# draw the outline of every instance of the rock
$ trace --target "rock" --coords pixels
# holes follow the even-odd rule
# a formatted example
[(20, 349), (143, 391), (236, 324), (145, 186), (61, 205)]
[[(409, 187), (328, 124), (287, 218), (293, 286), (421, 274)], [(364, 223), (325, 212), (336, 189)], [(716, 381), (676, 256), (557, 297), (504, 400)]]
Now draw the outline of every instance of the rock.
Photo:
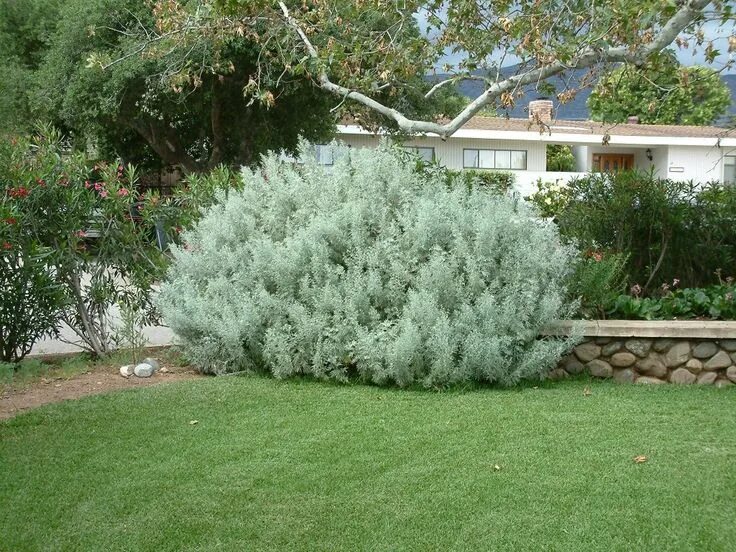
[(662, 380), (655, 377), (642, 376), (638, 378), (637, 378), (635, 383), (640, 384), (662, 384), (666, 383), (666, 382)]
[(636, 339), (632, 339), (625, 342), (626, 349), (633, 353), (637, 356), (642, 358), (646, 357), (649, 352), (651, 348), (652, 343), (650, 340)]
[(700, 385), (711, 384), (715, 382), (717, 378), (717, 374), (714, 372), (702, 372), (698, 377), (696, 383)]
[(674, 370), (670, 376), (670, 382), (676, 384), (690, 384), (694, 383), (697, 379), (695, 375), (685, 368), (679, 368)]
[(681, 365), (687, 362), (690, 357), (690, 343), (686, 341), (682, 341), (675, 344), (669, 349), (665, 356), (665, 362), (667, 366), (673, 368)]
[(717, 371), (717, 370), (729, 367), (732, 363), (730, 356), (724, 351), (719, 351), (711, 358), (704, 363), (703, 369), (707, 371)]
[(164, 366), (160, 368), (160, 373), (164, 374), (165, 373), (169, 373), (170, 371)]
[(736, 352), (732, 353), (731, 352), (730, 356), (733, 362), (736, 363)]
[(599, 337), (595, 339), (595, 343), (598, 345), (605, 345), (611, 342), (612, 338), (604, 337)]
[(736, 382), (736, 366), (730, 366), (727, 370), (726, 375), (729, 380), (733, 382)]
[(633, 365), (637, 360), (636, 356), (631, 353), (627, 352), (620, 352), (612, 355), (609, 361), (612, 366), (617, 367), (627, 367)]
[(698, 343), (694, 348), (692, 354), (695, 358), (702, 359), (708, 358), (714, 355), (718, 352), (718, 348), (716, 344), (710, 341)]
[(701, 372), (703, 367), (703, 363), (699, 360), (694, 358), (690, 358), (692, 359), (688, 360), (685, 366), (688, 370), (697, 375)]
[(587, 342), (581, 344), (574, 348), (575, 354), (580, 361), (585, 363), (595, 359), (599, 357), (601, 353), (601, 347), (594, 344), (595, 343)]
[(613, 370), (610, 364), (602, 360), (594, 359), (587, 363), (586, 366), (590, 374), (595, 377), (604, 378), (610, 378), (613, 374)]
[(604, 356), (610, 356), (614, 354), (620, 350), (624, 345), (619, 341), (614, 341), (602, 347), (601, 354)]
[(732, 386), (733, 384), (732, 382), (726, 379), (718, 379), (715, 383), (715, 387), (718, 388), (723, 388)]
[(143, 363), (148, 364), (153, 367), (154, 372), (158, 371), (160, 368), (159, 362), (155, 359), (150, 357), (147, 357), (140, 362)]
[(585, 368), (583, 364), (579, 361), (572, 355), (570, 355), (563, 365), (564, 370), (570, 374), (576, 375), (582, 373)]
[(636, 378), (636, 374), (632, 369), (627, 368), (625, 369), (617, 370), (614, 372), (613, 379), (618, 383), (634, 383)]
[(144, 378), (151, 377), (154, 372), (154, 368), (149, 364), (145, 363), (141, 363), (136, 365), (134, 369), (134, 374), (138, 377)]
[(564, 369), (560, 368), (554, 368), (547, 376), (547, 378), (554, 381), (563, 379), (569, 377), (569, 375)]
[(736, 352), (736, 339), (728, 339), (724, 340), (720, 340), (719, 343), (720, 347), (726, 351), (731, 352)]
[(670, 339), (656, 339), (653, 344), (653, 349), (657, 352), (662, 353), (668, 350), (675, 342), (674, 340)]
[(121, 367), (119, 372), (122, 377), (129, 378), (134, 372), (134, 366), (132, 365), (126, 365)]
[(638, 360), (636, 364), (637, 371), (647, 376), (660, 377), (666, 376), (667, 372), (667, 368), (663, 362), (658, 358), (654, 356), (650, 356), (646, 358)]

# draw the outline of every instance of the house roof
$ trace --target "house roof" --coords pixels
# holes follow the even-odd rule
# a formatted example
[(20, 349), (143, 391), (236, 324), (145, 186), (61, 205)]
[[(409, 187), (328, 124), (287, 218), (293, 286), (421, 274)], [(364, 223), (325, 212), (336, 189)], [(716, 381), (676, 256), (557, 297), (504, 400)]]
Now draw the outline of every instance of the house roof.
[(498, 117), (491, 117), (475, 116), (463, 128), (468, 129), (506, 131), (533, 131), (543, 133), (585, 134), (619, 136), (681, 137), (704, 138), (717, 138), (736, 137), (736, 129), (729, 129), (718, 127), (708, 126), (664, 125), (603, 123), (586, 121), (553, 120), (549, 127), (543, 127), (527, 119), (513, 119)]
[[(736, 130), (711, 126), (660, 125), (602, 123), (590, 121), (553, 120), (549, 126), (542, 126), (527, 119), (475, 116), (449, 138), (476, 138), (483, 139), (555, 142), (575, 144), (597, 144), (606, 143), (622, 145), (637, 145), (641, 146), (672, 145), (714, 146), (736, 147)], [(346, 121), (337, 127), (341, 134), (373, 134), (372, 132)]]

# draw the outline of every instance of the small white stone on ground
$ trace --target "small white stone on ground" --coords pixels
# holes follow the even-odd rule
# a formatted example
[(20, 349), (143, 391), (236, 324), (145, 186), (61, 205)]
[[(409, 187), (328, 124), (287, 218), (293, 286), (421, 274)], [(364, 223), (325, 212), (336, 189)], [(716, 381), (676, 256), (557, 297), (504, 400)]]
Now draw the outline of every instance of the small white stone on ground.
[(138, 377), (144, 378), (151, 377), (154, 372), (154, 368), (149, 364), (145, 363), (141, 363), (136, 365), (134, 369), (134, 374)]
[(141, 363), (148, 364), (153, 368), (154, 372), (158, 371), (160, 367), (159, 363), (156, 359), (149, 357), (147, 357), (141, 361)]
[(122, 377), (129, 378), (134, 372), (134, 366), (132, 365), (125, 365), (120, 368), (120, 374)]

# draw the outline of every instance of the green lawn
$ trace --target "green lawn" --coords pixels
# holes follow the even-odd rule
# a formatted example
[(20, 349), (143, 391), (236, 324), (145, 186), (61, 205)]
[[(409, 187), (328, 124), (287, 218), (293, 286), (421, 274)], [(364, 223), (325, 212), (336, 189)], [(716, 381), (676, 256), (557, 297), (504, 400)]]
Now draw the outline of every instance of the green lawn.
[[(488, 389), (437, 393), (266, 379), (258, 377), (226, 377), (122, 392), (46, 407), (0, 424), (0, 550), (472, 550), (733, 550), (736, 542), (736, 391), (729, 389), (627, 386), (581, 381), (509, 390)], [(647, 463), (633, 463), (635, 455), (647, 455)]]

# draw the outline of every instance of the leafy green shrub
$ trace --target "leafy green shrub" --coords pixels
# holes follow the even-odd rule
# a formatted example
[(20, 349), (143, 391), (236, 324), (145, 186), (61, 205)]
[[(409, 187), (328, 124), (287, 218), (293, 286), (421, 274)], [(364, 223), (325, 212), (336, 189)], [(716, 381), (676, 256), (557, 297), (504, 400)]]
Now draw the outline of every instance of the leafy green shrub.
[(300, 373), (340, 380), (355, 377), (368, 382), (437, 386), (471, 380), (510, 384), (544, 374), (571, 344), (571, 339), (537, 338), (540, 329), (551, 321), (569, 315), (573, 309), (566, 301), (565, 280), (571, 269), (575, 249), (560, 243), (555, 226), (540, 220), (528, 205), (478, 188), (448, 187), (444, 178), (427, 177), (386, 148), (344, 151), (333, 167), (325, 168), (310, 160), (300, 168), (281, 163), (275, 155), (265, 158), (260, 172), (244, 171), (244, 190), (230, 193), (226, 201), (212, 206), (192, 231), (184, 233), (185, 246), (173, 249), (174, 261), (160, 295), (160, 305), (166, 321), (179, 337), (187, 357), (204, 371), (218, 373), (263, 368), (280, 378)]
[(717, 184), (700, 187), (692, 183), (653, 178), (651, 174), (627, 171), (613, 174), (592, 174), (570, 181), (568, 185), (559, 189), (540, 184), (540, 191), (529, 199), (542, 209), (543, 215), (554, 216), (564, 237), (579, 244), (581, 248), (619, 252), (628, 255), (626, 270), (631, 282), (641, 285), (645, 294), (655, 291), (660, 283), (678, 279), (690, 287), (702, 287), (716, 282), (715, 271), (720, 268), (727, 273), (736, 273), (736, 188)]
[(732, 281), (702, 288), (687, 288), (668, 291), (661, 297), (641, 297), (629, 295), (622, 295), (617, 298), (609, 313), (612, 317), (627, 319), (657, 320), (662, 319), (691, 319), (736, 320), (736, 287)]
[[(46, 336), (55, 335), (60, 319), (64, 298), (61, 290), (52, 277), (42, 256), (32, 256), (17, 250), (4, 248), (0, 253), (0, 361), (17, 363), (30, 352), (35, 342)], [(7, 218), (4, 223), (9, 224)]]
[[(105, 355), (112, 349), (114, 333), (111, 314), (114, 307), (124, 304), (141, 312), (146, 323), (158, 322), (158, 314), (153, 305), (153, 283), (164, 274), (168, 259), (155, 245), (155, 225), (166, 218), (166, 226), (178, 224), (161, 210), (162, 201), (154, 195), (139, 197), (135, 190), (136, 172), (134, 167), (100, 163), (92, 167), (83, 155), (70, 151), (59, 132), (52, 128), (40, 128), (37, 134), (0, 141), (0, 235), (5, 263), (13, 265), (13, 254), (30, 264), (35, 252), (42, 253), (44, 275), (37, 273), (24, 286), (23, 281), (30, 277), (22, 271), (14, 271), (8, 276), (7, 285), (23, 294), (47, 288), (46, 283), (50, 280), (63, 294), (62, 308), (58, 315), (74, 332), (81, 346), (97, 355)], [(23, 319), (29, 314), (16, 308), (11, 304), (2, 306), (9, 317), (14, 318), (11, 327), (24, 324)], [(37, 320), (52, 322), (52, 316), (48, 313)], [(41, 270), (41, 265), (34, 262), (26, 267)], [(3, 293), (2, 301), (13, 301)]]
[(625, 270), (627, 260), (627, 256), (617, 253), (607, 253), (599, 251), (587, 251), (577, 264), (576, 269), (570, 281), (570, 289), (572, 296), (580, 299), (580, 313), (583, 318), (605, 318), (607, 311), (611, 309), (619, 296), (626, 289), (627, 277)]
[(455, 179), (456, 183), (462, 183), (469, 187), (475, 186), (485, 188), (495, 193), (503, 195), (506, 194), (512, 190), (515, 182), (515, 176), (512, 172), (496, 171), (472, 170), (466, 170), (462, 171), (451, 171), (451, 177)]
[(576, 165), (574, 156), (572, 152), (572, 148), (568, 145), (548, 144), (546, 148), (546, 167), (547, 171), (560, 172), (570, 172), (575, 171)]

